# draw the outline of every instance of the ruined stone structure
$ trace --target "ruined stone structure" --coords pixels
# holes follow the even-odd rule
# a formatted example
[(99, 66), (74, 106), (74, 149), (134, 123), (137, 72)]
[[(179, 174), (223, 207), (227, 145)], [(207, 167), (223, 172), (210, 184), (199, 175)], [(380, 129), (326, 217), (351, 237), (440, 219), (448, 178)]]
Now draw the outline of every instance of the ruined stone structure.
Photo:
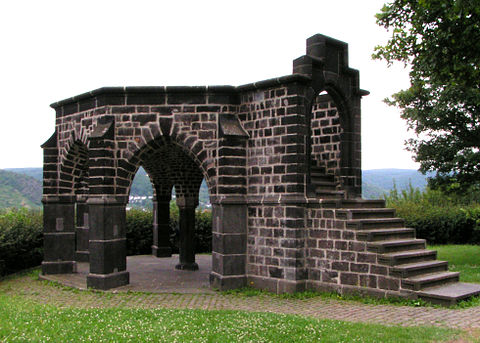
[[(56, 112), (55, 134), (44, 144), (44, 214), (45, 256), (41, 271), (46, 274), (75, 272), (76, 261), (89, 261), (91, 269), (86, 281), (90, 288), (108, 289), (129, 283), (129, 275), (126, 269), (125, 210), (132, 181), (138, 167), (143, 166), (150, 177), (154, 190), (153, 254), (158, 257), (171, 255), (168, 228), (170, 193), (175, 186), (180, 214), (180, 253), (178, 269), (197, 269), (193, 247), (194, 218), (200, 184), (204, 178), (208, 186), (213, 212), (213, 242), (211, 285), (222, 290), (248, 285), (277, 292), (293, 292), (307, 289), (344, 291), (359, 290), (378, 295), (423, 296), (437, 302), (443, 295), (434, 294), (429, 287), (444, 284), (458, 286), (458, 273), (448, 273), (446, 262), (435, 260), (436, 253), (425, 249), (425, 240), (415, 239), (415, 231), (406, 227), (382, 201), (361, 200), (361, 135), (360, 101), (368, 92), (359, 89), (359, 72), (348, 66), (347, 44), (322, 35), (315, 35), (307, 40), (307, 54), (293, 61), (293, 74), (241, 86), (175, 87), (122, 87), (102, 88), (52, 104)], [(456, 298), (479, 292), (460, 284), (466, 290)]]

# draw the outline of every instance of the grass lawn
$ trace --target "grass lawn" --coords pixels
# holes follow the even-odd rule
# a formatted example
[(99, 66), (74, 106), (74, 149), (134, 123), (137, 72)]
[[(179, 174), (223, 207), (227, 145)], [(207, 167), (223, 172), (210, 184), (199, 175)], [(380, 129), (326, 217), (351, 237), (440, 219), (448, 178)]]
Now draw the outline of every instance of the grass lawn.
[[(0, 281), (0, 342), (149, 342), (352, 342), (480, 342), (480, 330), (463, 331), (437, 327), (412, 327), (386, 326), (377, 324), (355, 323), (332, 320), (323, 320), (295, 315), (268, 313), (257, 313), (229, 310), (212, 310), (164, 309), (160, 308), (150, 309), (142, 308), (141, 301), (133, 308), (120, 307), (121, 299), (131, 295), (76, 290), (37, 280), (38, 270), (24, 275), (14, 275)], [(480, 246), (466, 245), (428, 246), (438, 252), (438, 259), (449, 261), (450, 269), (461, 272), (461, 281), (480, 283)], [(52, 300), (58, 292), (67, 296), (63, 299), (81, 299), (93, 298), (94, 308), (84, 308), (64, 302), (54, 304)], [(313, 297), (319, 294), (304, 293), (294, 296), (291, 300)], [(480, 306), (480, 297), (468, 302), (466, 307)], [(256, 290), (249, 290), (238, 293), (253, 296), (259, 296)], [(372, 300), (371, 304), (376, 304), (378, 300)], [(138, 295), (139, 300), (144, 296)]]
[(429, 246), (429, 249), (437, 250), (438, 254), (438, 260), (444, 260), (449, 262), (449, 270), (452, 271), (460, 272), (460, 281), (465, 282), (480, 283), (480, 245), (435, 245), (433, 246)]
[(429, 342), (450, 341), (467, 337), (458, 330), (428, 327), (404, 327), (354, 323), (331, 320), (320, 320), (291, 315), (220, 310), (213, 311), (193, 310), (103, 308), (99, 309), (59, 308), (48, 305), (43, 305), (26, 300), (19, 296), (10, 296), (0, 295), (0, 342), (41, 342), (45, 341), (60, 342)]

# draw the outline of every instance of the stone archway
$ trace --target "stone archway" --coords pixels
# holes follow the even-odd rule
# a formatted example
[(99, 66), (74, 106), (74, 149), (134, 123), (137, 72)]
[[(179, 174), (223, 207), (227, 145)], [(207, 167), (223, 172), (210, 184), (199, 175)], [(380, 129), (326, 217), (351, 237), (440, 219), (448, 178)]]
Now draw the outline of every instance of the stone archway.
[(195, 263), (194, 240), (195, 210), (198, 204), (199, 189), (204, 176), (200, 168), (193, 158), (188, 155), (181, 147), (166, 137), (161, 137), (146, 143), (128, 162), (135, 163), (136, 168), (142, 166), (149, 175), (154, 189), (153, 226), (153, 238), (152, 255), (159, 257), (171, 256), (169, 218), (170, 205), (172, 188), (175, 187), (176, 193), (176, 202), (179, 209), (179, 260), (177, 269), (197, 270), (199, 266)]

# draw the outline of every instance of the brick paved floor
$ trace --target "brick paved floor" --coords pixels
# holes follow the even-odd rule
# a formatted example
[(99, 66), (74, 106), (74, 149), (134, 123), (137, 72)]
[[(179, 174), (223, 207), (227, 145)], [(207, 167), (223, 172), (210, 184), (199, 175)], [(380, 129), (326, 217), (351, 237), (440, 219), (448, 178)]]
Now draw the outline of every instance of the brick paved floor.
[[(306, 299), (285, 299), (269, 295), (249, 296), (214, 292), (205, 287), (208, 265), (203, 265), (204, 270), (190, 283), (184, 280), (182, 285), (174, 289), (168, 288), (178, 281), (169, 283), (163, 280), (164, 276), (157, 276), (157, 281), (164, 282), (163, 294), (161, 288), (151, 286), (149, 293), (138, 292), (141, 279), (133, 280), (131, 286), (107, 292), (81, 291), (34, 279), (30, 276), (26, 276), (0, 281), (0, 293), (18, 295), (39, 303), (46, 303), (62, 307), (71, 307), (90, 308), (94, 307), (151, 308), (180, 308), (218, 310), (224, 309), (295, 314), (297, 315), (357, 322), (367, 322), (388, 325), (416, 326), (423, 325), (441, 326), (465, 329), (480, 328), (480, 307), (465, 309), (450, 309), (442, 308), (378, 305), (367, 305), (354, 302), (329, 299), (318, 297)], [(171, 275), (177, 275), (167, 267), (173, 261), (164, 261), (165, 265), (159, 267), (154, 264), (149, 266), (147, 257), (138, 258), (143, 267), (137, 267), (137, 273), (143, 268), (163, 270)], [(153, 279), (145, 276), (142, 284), (154, 283)], [(210, 261), (210, 256), (205, 255), (198, 260)], [(75, 275), (76, 282), (82, 282), (80, 275)], [(135, 265), (129, 257), (129, 269)], [(71, 275), (65, 277), (72, 284)], [(196, 288), (191, 285), (197, 284)]]

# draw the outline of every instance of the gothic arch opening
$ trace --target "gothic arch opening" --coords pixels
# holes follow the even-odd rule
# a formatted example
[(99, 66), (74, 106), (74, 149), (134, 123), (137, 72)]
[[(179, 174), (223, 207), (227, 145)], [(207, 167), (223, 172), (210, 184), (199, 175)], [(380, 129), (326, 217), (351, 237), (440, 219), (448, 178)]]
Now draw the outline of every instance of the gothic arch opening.
[(88, 147), (81, 140), (76, 140), (70, 145), (60, 167), (59, 191), (72, 196), (72, 200), (74, 207), (75, 253), (75, 261), (80, 262), (87, 262), (89, 259), (89, 226), (88, 207), (86, 203), (89, 190), (88, 185), (89, 171), (88, 164), (89, 160), (88, 153)]
[(340, 194), (339, 190), (345, 191), (348, 198), (349, 188), (354, 183), (353, 174), (350, 168), (355, 162), (356, 142), (354, 135), (356, 124), (347, 102), (341, 92), (331, 85), (326, 85), (323, 90), (317, 93), (312, 100), (310, 118), (310, 139), (309, 143), (310, 167), (310, 181), (316, 194), (323, 197), (336, 196)]

